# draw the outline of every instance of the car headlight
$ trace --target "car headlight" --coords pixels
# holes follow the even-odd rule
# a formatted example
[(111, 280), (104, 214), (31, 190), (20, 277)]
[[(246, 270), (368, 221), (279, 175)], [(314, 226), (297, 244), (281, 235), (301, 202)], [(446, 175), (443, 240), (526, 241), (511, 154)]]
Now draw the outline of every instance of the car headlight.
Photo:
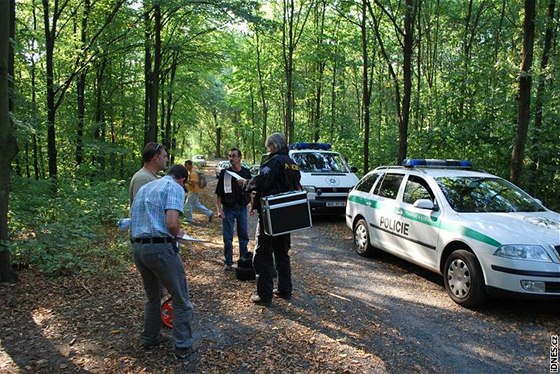
[(309, 193), (315, 193), (315, 187), (313, 186), (302, 186), (305, 191)]
[(494, 253), (494, 255), (501, 257), (509, 258), (514, 259), (534, 261), (547, 262), (552, 262), (550, 257), (542, 246), (536, 245), (501, 245)]

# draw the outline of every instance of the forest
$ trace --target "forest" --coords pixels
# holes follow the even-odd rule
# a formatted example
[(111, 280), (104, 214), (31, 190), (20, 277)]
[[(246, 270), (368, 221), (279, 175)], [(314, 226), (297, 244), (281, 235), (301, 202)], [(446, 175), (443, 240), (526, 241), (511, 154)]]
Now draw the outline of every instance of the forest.
[[(470, 159), (476, 167), (511, 180), (552, 209), (560, 210), (560, 59), (559, 50), (560, 8), (555, 0), (332, 0), (216, 0), (0, 0), (0, 280), (14, 280), (10, 265), (35, 268), (52, 275), (113, 269), (126, 255), (128, 244), (108, 239), (106, 229), (128, 213), (126, 191), (130, 177), (140, 166), (140, 153), (145, 143), (152, 141), (164, 143), (172, 155), (170, 162), (182, 162), (196, 153), (221, 159), (233, 145), (243, 150), (248, 163), (259, 162), (266, 136), (274, 131), (284, 132), (290, 141), (327, 141), (359, 169), (360, 175), (380, 165), (395, 164), (408, 157)], [(94, 261), (103, 252), (104, 264)]]

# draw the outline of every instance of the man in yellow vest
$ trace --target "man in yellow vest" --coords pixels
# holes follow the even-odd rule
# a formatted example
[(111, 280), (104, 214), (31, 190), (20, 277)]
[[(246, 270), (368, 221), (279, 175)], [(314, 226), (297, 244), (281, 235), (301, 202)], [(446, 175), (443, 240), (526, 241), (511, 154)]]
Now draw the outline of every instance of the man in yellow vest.
[(189, 173), (188, 178), (186, 185), (187, 189), (187, 194), (185, 216), (185, 221), (190, 224), (193, 218), (192, 215), (193, 211), (195, 208), (201, 212), (208, 217), (209, 222), (213, 222), (212, 221), (214, 215), (213, 211), (204, 206), (200, 201), (199, 194), (201, 190), (200, 183), (200, 178), (197, 171), (193, 169), (193, 164), (192, 160), (187, 160), (184, 165), (187, 169)]

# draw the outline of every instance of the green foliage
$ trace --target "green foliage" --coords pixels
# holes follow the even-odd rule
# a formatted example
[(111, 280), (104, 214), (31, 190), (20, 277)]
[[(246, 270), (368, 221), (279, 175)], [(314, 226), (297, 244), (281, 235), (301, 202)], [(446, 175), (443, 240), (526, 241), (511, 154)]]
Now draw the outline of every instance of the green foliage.
[(88, 182), (64, 179), (58, 181), (59, 189), (56, 195), (52, 197), (52, 187), (48, 181), (32, 181), (15, 176), (12, 183), (18, 187), (13, 189), (10, 195), (9, 225), (13, 242), (11, 249), (13, 262), (21, 266), (30, 266), (52, 276), (68, 275), (80, 272), (104, 272), (111, 273), (120, 269), (126, 264), (128, 256), (128, 246), (124, 235), (116, 233), (115, 224), (118, 219), (127, 215), (127, 185), (124, 181)]
[[(16, 257), (30, 261), (30, 254), (69, 251), (59, 246), (65, 240), (103, 243), (103, 230), (122, 214), (117, 191), (111, 190), (111, 183), (80, 182), (115, 178), (127, 180), (138, 167), (144, 138), (146, 85), (154, 77), (145, 77), (146, 45), (154, 51), (154, 24), (143, 22), (144, 3), (127, 1), (85, 52), (79, 42), (85, 3), (72, 0), (60, 11), (54, 57), (54, 83), (57, 88), (56, 139), (60, 193), (51, 199), (47, 182), (14, 181), (10, 222), (13, 236), (20, 240), (13, 249)], [(171, 151), (177, 163), (195, 154), (223, 156), (232, 145), (241, 148), (248, 162), (260, 161), (265, 136), (274, 131), (284, 131), (286, 104), (285, 16), (282, 2), (259, 2), (240, 0), (225, 2), (191, 2), (184, 0), (158, 2), (163, 13), (160, 99), (172, 93), (171, 103), (160, 100), (158, 141), (162, 140), (169, 114)], [(461, 2), (422, 2), (415, 19), (411, 103), (407, 140), (409, 157), (468, 158), (479, 168), (509, 178), (512, 144), (516, 134), (518, 76), (522, 49), (522, 2), (474, 1), (469, 8)], [(403, 6), (369, 2), (373, 13), (367, 13), (366, 26), (368, 69), (371, 88), (369, 154), (364, 156), (363, 64), (360, 4), (352, 2), (315, 3), (303, 27), (304, 11), (293, 14), (299, 21), (292, 69), (293, 79), (295, 131), (294, 141), (328, 141), (348, 158), (349, 163), (363, 172), (366, 159), (370, 168), (395, 163), (399, 145), (399, 106), (403, 100), (403, 60), (402, 38)], [(554, 33), (547, 68), (541, 69), (546, 24), (559, 21), (546, 19), (548, 1), (538, 2), (532, 74), (531, 122), (525, 152), (524, 173), (520, 186), (556, 210), (560, 209), (560, 163), (558, 150), (560, 127), (560, 97), (558, 33)], [(17, 4), (14, 110), (20, 148), (15, 171), (21, 175), (45, 177), (48, 170), (44, 24), (37, 21), (43, 11), (41, 2), (23, 2)], [(87, 72), (86, 82), (82, 165), (76, 165), (77, 109), (76, 71)], [(95, 38), (115, 3), (109, 0), (100, 0), (91, 5), (86, 33), (87, 42)], [(543, 119), (539, 129), (534, 128), (536, 93), (539, 82), (545, 82), (541, 95)], [(89, 267), (83, 254), (79, 263), (57, 258), (66, 268), (83, 269)], [(92, 253), (101, 246), (81, 243), (78, 247)], [(301, 0), (296, 8), (305, 9), (310, 4)], [(118, 247), (105, 252), (105, 256), (120, 251)], [(82, 239), (86, 232), (94, 236), (89, 240)]]

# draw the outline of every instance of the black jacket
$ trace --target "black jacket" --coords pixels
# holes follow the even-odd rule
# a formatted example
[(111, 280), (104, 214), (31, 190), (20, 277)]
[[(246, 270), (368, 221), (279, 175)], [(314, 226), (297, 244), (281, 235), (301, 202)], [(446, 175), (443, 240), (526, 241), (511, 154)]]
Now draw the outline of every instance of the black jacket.
[(247, 181), (244, 185), (244, 191), (256, 191), (255, 202), (254, 207), (260, 211), (260, 198), (266, 196), (297, 190), (301, 190), (300, 179), (300, 174), (298, 165), (289, 157), (287, 149), (283, 149), (275, 153), (271, 153), (267, 161), (260, 166), (259, 175)]
[[(216, 187), (215, 192), (220, 198), (221, 202), (224, 207), (230, 207), (238, 204), (243, 206), (247, 205), (250, 201), (250, 193), (242, 191), (242, 188), (237, 185), (234, 178), (229, 177), (229, 183), (231, 183), (231, 192), (227, 193), (225, 192), (224, 181), (225, 183), (226, 170), (222, 170), (219, 176), (219, 179)], [(240, 171), (234, 171), (231, 166), (227, 170), (235, 173), (245, 179), (250, 179), (251, 175), (250, 170), (242, 166)]]

